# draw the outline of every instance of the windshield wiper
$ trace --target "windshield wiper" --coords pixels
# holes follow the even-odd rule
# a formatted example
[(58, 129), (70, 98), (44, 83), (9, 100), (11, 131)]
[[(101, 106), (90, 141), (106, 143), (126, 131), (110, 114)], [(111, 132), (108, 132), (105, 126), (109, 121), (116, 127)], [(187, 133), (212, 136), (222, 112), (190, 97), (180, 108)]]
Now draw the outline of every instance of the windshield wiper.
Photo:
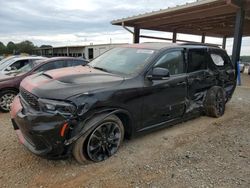
[(110, 72), (106, 69), (99, 67), (92, 67), (92, 68), (106, 72), (108, 72), (108, 73)]

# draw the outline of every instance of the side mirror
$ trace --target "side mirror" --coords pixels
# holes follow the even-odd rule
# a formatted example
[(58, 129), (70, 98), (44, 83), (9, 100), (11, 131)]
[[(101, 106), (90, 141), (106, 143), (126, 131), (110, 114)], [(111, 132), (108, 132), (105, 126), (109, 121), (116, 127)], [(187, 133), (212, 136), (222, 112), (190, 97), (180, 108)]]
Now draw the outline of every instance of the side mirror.
[(6, 70), (7, 71), (11, 71), (13, 69), (11, 67), (7, 67)]
[(147, 78), (151, 80), (163, 80), (169, 78), (170, 76), (169, 70), (164, 68), (156, 67), (150, 72), (152, 73), (148, 75)]
[(9, 71), (16, 71), (18, 69), (15, 67), (8, 67), (4, 70)]

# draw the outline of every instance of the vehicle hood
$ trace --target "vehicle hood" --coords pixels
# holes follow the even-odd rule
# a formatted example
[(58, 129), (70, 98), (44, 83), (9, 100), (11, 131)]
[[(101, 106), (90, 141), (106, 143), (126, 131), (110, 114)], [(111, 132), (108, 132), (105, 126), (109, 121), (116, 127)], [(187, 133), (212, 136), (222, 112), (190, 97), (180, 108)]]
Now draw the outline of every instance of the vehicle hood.
[(21, 82), (21, 87), (35, 95), (40, 98), (55, 99), (64, 100), (70, 97), (75, 95), (82, 94), (110, 88), (120, 84), (124, 79), (123, 77), (116, 75), (97, 70), (90, 67), (85, 66), (78, 66), (76, 67), (64, 68), (45, 72), (33, 75), (26, 78)]

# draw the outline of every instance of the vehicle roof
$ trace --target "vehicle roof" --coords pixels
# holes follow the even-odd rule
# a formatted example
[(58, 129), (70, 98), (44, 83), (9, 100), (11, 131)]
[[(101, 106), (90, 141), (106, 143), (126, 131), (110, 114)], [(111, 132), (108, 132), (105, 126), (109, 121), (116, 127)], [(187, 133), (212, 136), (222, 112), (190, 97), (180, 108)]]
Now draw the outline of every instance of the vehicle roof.
[(15, 56), (11, 55), (13, 56), (8, 56), (4, 58), (0, 61), (0, 63), (7, 61), (11, 59), (19, 57), (20, 56)]
[(46, 57), (38, 56), (22, 56), (20, 57), (16, 57), (12, 58), (16, 61), (19, 60), (34, 59), (48, 59)]
[(133, 44), (125, 45), (125, 47), (133, 48), (137, 48), (150, 49), (155, 50), (168, 49), (180, 47), (187, 48), (211, 48), (222, 49), (214, 45), (204, 44), (188, 43), (179, 44), (175, 43), (168, 43), (160, 42), (158, 43), (147, 43)]
[(45, 60), (49, 61), (60, 60), (66, 60), (70, 59), (77, 60), (85, 60), (83, 58), (75, 57), (52, 57)]
[(77, 57), (50, 57), (52, 58), (48, 58), (39, 60), (36, 61), (37, 65), (36, 63), (35, 68), (36, 66), (40, 66), (41, 64), (45, 64), (50, 62), (62, 60), (79, 60), (86, 61), (85, 59)]

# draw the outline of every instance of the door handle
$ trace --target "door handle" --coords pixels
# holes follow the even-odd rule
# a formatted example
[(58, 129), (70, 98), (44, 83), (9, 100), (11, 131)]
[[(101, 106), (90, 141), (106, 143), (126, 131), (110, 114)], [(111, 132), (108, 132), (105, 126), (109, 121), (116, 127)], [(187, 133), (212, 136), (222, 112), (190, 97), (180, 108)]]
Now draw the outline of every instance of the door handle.
[(177, 85), (178, 86), (186, 85), (186, 82), (184, 81), (182, 82), (178, 82)]

